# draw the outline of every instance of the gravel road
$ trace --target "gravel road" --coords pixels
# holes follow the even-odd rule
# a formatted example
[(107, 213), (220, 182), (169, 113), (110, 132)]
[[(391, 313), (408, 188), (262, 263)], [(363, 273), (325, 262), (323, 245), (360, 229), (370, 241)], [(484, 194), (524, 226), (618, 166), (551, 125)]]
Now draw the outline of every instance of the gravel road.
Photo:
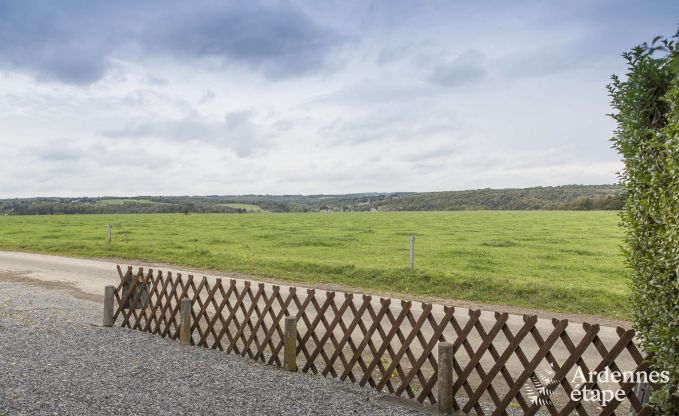
[[(432, 409), (412, 409), (394, 405), (394, 398), (350, 384), (303, 374), (291, 374), (236, 357), (198, 348), (183, 349), (178, 344), (150, 334), (127, 330), (100, 328), (103, 286), (119, 283), (115, 262), (5, 251), (0, 251), (0, 413), (84, 414), (107, 413), (120, 414), (211, 413), (234, 414), (408, 414)], [(619, 340), (614, 322), (601, 321), (599, 339), (609, 348)], [(522, 315), (510, 313), (507, 325), (515, 334), (523, 325)], [(557, 361), (563, 362), (570, 353), (563, 345), (557, 344), (551, 350)], [(554, 328), (550, 319), (540, 318), (535, 326), (545, 336)], [(631, 355), (623, 355), (615, 361), (623, 369), (635, 368)], [(589, 348), (583, 356), (588, 363), (598, 363), (601, 358), (595, 348)], [(486, 329), (497, 322), (492, 312), (484, 311), (480, 320)], [(584, 333), (577, 323), (568, 328), (571, 337), (576, 344)], [(505, 366), (514, 374), (523, 372), (523, 367), (518, 360), (510, 360)], [(208, 280), (213, 281), (220, 277), (232, 277), (242, 286), (242, 276), (206, 274)], [(530, 358), (540, 345), (528, 343), (521, 348)], [(496, 362), (487, 354), (480, 360), (483, 368), (491, 368)], [(472, 345), (478, 345), (480, 338), (474, 332), (467, 337)], [(442, 305), (434, 305), (433, 314), (439, 318), (443, 313)], [(173, 368), (159, 370), (155, 364), (159, 359)], [(507, 345), (507, 340), (498, 339), (495, 347), (502, 351)], [(456, 316), (466, 316), (467, 309), (456, 305)], [(498, 392), (504, 393), (507, 385), (499, 382)], [(165, 270), (178, 271), (165, 265), (152, 265)], [(23, 329), (21, 321), (30, 322), (31, 328)], [(412, 343), (412, 351), (418, 353), (419, 343)], [(148, 384), (139, 379), (141, 375), (153, 381)], [(392, 310), (400, 305), (397, 299), (392, 301)], [(269, 294), (272, 286), (271, 282), (264, 284)], [(287, 291), (287, 285), (279, 283), (282, 291)], [(372, 302), (379, 306), (379, 297), (374, 297)], [(319, 288), (316, 293), (320, 296), (325, 292)], [(193, 271), (198, 277), (205, 273)]]
[[(101, 300), (105, 285), (118, 285), (120, 280), (116, 271), (116, 263), (110, 261), (72, 258), (38, 254), (0, 251), (0, 281), (18, 281), (29, 282), (52, 288), (66, 287), (75, 296), (86, 299)], [(604, 345), (610, 348), (620, 339), (615, 327), (602, 326), (598, 335)], [(571, 353), (561, 341), (550, 349), (557, 362), (565, 362)], [(523, 315), (509, 314), (507, 326), (516, 335), (524, 325)], [(517, 357), (513, 357), (504, 365), (515, 378), (523, 372), (524, 366)], [(480, 314), (480, 321), (487, 332), (496, 324), (497, 320), (493, 312), (485, 310)], [(541, 333), (543, 338), (547, 338), (554, 328), (551, 319), (540, 318), (535, 326)], [(571, 323), (567, 332), (576, 345), (585, 333), (582, 327), (576, 323)], [(583, 359), (591, 365), (602, 360), (599, 352), (591, 346), (583, 355)], [(537, 343), (528, 340), (522, 344), (522, 351), (529, 357), (533, 357), (541, 346)], [(631, 355), (623, 354), (615, 362), (623, 369), (633, 369), (635, 365)], [(455, 305), (455, 316), (458, 321), (464, 323), (469, 318), (468, 309)], [(510, 344), (505, 336), (497, 336), (492, 344), (500, 351), (504, 351)], [(496, 363), (491, 354), (484, 354), (479, 363), (484, 369), (491, 369)], [(442, 304), (433, 304), (432, 314), (435, 319), (442, 320), (445, 313)], [(482, 341), (478, 331), (473, 331), (466, 337), (471, 345), (479, 345)], [(401, 312), (400, 300), (392, 298), (391, 311), (395, 317)], [(424, 325), (420, 331), (425, 339), (429, 339), (434, 335), (431, 325)], [(500, 397), (508, 392), (507, 384), (501, 381), (494, 385)], [(199, 272), (195, 272), (195, 277), (205, 276), (213, 284), (217, 278), (225, 276)], [(412, 352), (417, 355), (422, 352), (421, 342), (412, 342), (410, 346)], [(477, 373), (473, 372), (468, 380), (477, 387), (480, 381)], [(375, 295), (372, 299), (372, 307), (377, 311), (381, 306), (379, 297)], [(186, 270), (164, 267), (158, 264), (159, 269), (187, 274)], [(304, 313), (311, 321), (315, 318), (315, 309), (310, 308)], [(359, 331), (354, 331), (353, 335), (355, 344), (360, 344), (362, 337)], [(264, 283), (264, 291), (270, 296), (273, 288), (271, 283)], [(354, 305), (358, 310), (362, 301), (362, 296), (354, 296)], [(421, 309), (420, 302), (414, 302), (412, 306), (413, 313), (417, 314)], [(227, 276), (235, 279), (238, 287), (243, 288), (244, 280), (235, 276)], [(348, 310), (343, 317), (346, 322), (351, 322), (353, 314)], [(458, 356), (458, 361), (463, 365), (468, 362), (468, 356)], [(339, 340), (344, 334), (338, 326), (335, 330), (335, 335)], [(283, 283), (278, 283), (283, 293), (287, 293), (289, 286)], [(326, 292), (322, 289), (316, 289), (317, 296), (322, 299)], [(567, 379), (573, 380), (573, 369)], [(270, 317), (266, 316), (265, 323), (270, 324)], [(246, 299), (245, 307), (249, 307), (249, 303)], [(208, 307), (208, 313), (214, 312)], [(337, 299), (344, 299), (340, 294)], [(452, 329), (448, 328), (451, 336)]]
[(422, 411), (395, 405), (376, 392), (332, 379), (303, 374), (293, 374), (243, 358), (197, 347), (185, 347), (174, 341), (128, 329), (101, 327), (101, 304), (76, 298), (63, 291), (0, 281), (0, 415), (47, 414), (70, 415), (129, 414), (159, 415), (168, 414), (311, 415), (388, 415), (427, 414)]

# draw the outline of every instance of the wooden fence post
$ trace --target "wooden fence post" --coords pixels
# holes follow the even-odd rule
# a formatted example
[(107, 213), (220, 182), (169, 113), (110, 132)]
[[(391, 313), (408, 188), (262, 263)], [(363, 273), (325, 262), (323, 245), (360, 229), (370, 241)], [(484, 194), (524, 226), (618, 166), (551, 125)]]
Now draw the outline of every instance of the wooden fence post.
[(439, 411), (444, 414), (452, 414), (453, 408), (453, 359), (454, 361), (453, 345), (446, 342), (440, 342), (438, 348), (438, 391)]
[(191, 299), (183, 298), (180, 304), (180, 332), (179, 336), (181, 345), (190, 345), (191, 338), (192, 316), (191, 312), (192, 310), (192, 304)]
[(105, 287), (104, 300), (103, 323), (103, 327), (113, 327), (113, 311), (114, 299), (115, 287), (111, 285)]
[(112, 240), (112, 228), (111, 224), (108, 224), (107, 229), (108, 227), (108, 242), (111, 242)]
[(289, 371), (297, 372), (297, 367), (296, 359), (297, 351), (297, 318), (293, 316), (285, 316), (284, 347), (284, 367)]
[(411, 235), (410, 238), (410, 250), (409, 263), (409, 267), (411, 270), (414, 269), (414, 245), (415, 237)]

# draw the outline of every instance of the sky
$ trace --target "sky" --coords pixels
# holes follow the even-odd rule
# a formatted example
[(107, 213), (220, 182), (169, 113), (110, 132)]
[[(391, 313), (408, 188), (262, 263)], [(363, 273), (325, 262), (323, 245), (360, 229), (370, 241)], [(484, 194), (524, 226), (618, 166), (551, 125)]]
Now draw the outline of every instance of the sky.
[(0, 197), (135, 195), (323, 194), (365, 192), (424, 191), (614, 183), (622, 166), (609, 141), (614, 128), (606, 85), (612, 75), (626, 72), (620, 53), (657, 35), (674, 35), (679, 21), (679, 1), (400, 1), (184, 1), (0, 0)]

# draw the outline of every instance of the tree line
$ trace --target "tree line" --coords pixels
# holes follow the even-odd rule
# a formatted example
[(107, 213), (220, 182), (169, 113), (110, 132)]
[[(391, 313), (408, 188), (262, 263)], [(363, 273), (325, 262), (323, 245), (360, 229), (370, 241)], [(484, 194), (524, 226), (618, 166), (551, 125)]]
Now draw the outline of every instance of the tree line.
[(142, 196), (122, 198), (109, 197), (89, 198), (20, 198), (0, 200), (0, 215), (108, 214), (135, 213), (246, 213), (249, 209), (231, 206), (227, 204), (243, 204), (254, 205), (267, 212), (316, 212), (320, 210), (337, 212), (346, 211), (435, 211), (458, 210), (620, 210), (625, 202), (623, 188), (615, 185), (571, 185), (555, 187), (540, 187), (520, 189), (484, 189), (463, 191), (420, 193), (375, 193), (332, 195), (267, 195), (215, 196)]

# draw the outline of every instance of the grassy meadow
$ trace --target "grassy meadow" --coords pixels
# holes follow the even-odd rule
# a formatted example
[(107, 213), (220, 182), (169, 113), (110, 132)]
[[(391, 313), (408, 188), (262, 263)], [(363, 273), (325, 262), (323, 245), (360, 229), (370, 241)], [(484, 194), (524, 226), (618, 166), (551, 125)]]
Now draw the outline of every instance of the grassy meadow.
[[(621, 248), (624, 233), (618, 226), (618, 213), (610, 211), (464, 211), (460, 212), (412, 212), (269, 214), (134, 214), (110, 215), (0, 216), (0, 248), (76, 256), (128, 258), (227, 271), (234, 271), (298, 282), (338, 283), (350, 286), (557, 311), (628, 319), (627, 298), (629, 293)], [(407, 270), (410, 234), (416, 236), (415, 271)], [(113, 242), (106, 242), (106, 226), (113, 224)]]

